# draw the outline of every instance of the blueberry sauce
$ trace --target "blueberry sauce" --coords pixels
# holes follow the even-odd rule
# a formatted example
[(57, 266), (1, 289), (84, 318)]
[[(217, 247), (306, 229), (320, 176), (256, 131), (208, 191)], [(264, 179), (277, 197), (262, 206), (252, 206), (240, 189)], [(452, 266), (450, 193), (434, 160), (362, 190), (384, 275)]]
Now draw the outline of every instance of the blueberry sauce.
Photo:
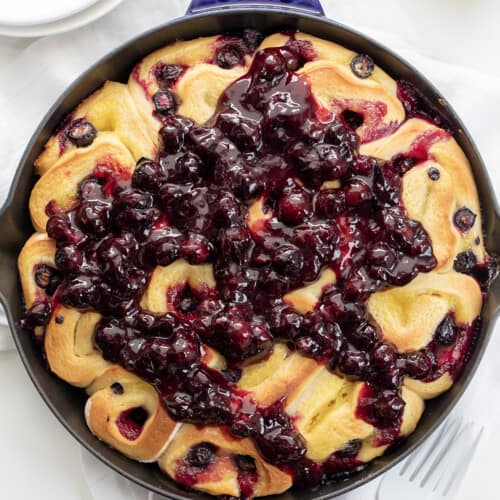
[[(381, 340), (378, 331), (370, 322), (365, 304), (371, 293), (391, 285), (404, 286), (420, 272), (430, 272), (436, 265), (429, 236), (420, 223), (409, 218), (401, 202), (401, 175), (427, 157), (429, 146), (450, 136), (440, 130), (414, 144), (409, 155), (386, 162), (360, 154), (355, 114), (334, 117), (316, 102), (306, 78), (295, 71), (316, 56), (309, 43), (291, 39), (286, 45), (257, 52), (248, 72), (228, 87), (220, 99), (216, 113), (205, 126), (175, 114), (169, 103), (175, 96), (175, 84), (187, 67), (161, 64), (153, 69), (161, 90), (163, 113), (154, 112), (161, 121), (161, 148), (156, 159), (141, 158), (132, 177), (111, 162), (100, 165), (80, 184), (76, 203), (64, 213), (51, 203), (47, 232), (57, 243), (56, 270), (40, 268), (37, 282), (48, 290), (55, 279), (47, 299), (35, 302), (22, 322), (29, 329), (46, 324), (56, 303), (83, 310), (94, 309), (104, 316), (96, 328), (95, 343), (105, 358), (144, 378), (156, 388), (164, 405), (173, 419), (200, 424), (225, 426), (234, 438), (251, 437), (265, 459), (290, 473), (298, 487), (319, 483), (325, 476), (337, 477), (364, 466), (356, 458), (361, 445), (356, 440), (331, 456), (323, 466), (306, 459), (306, 446), (280, 400), (268, 407), (259, 407), (249, 394), (235, 388), (242, 366), (270, 355), (277, 339), (349, 379), (365, 381), (356, 415), (377, 428), (376, 444), (392, 444), (398, 439), (404, 406), (400, 390), (405, 375), (428, 381), (449, 370), (456, 377), (464, 358), (471, 332), (449, 318), (426, 350), (401, 355)], [(171, 312), (160, 315), (143, 310), (139, 304), (155, 267), (168, 265), (181, 257), (194, 265), (212, 263), (217, 286), (193, 290), (188, 285), (166, 290)], [(326, 286), (314, 310), (301, 316), (282, 296), (313, 281), (328, 267), (336, 271), (337, 284)], [(242, 36), (219, 37), (214, 63), (225, 68), (238, 64), (259, 45), (260, 35), (246, 30)], [(179, 468), (176, 480), (191, 487), (211, 464), (215, 451), (207, 446), (192, 452)], [(441, 118), (403, 81), (398, 88), (408, 116), (423, 116), (443, 126)], [(250, 497), (257, 477), (248, 458), (235, 459), (242, 493)], [(120, 432), (129, 439), (137, 439), (146, 418), (129, 412), (119, 417)], [(206, 344), (225, 356), (229, 368), (221, 372), (205, 366)], [(258, 198), (262, 206), (261, 220), (248, 220)]]
[(370, 384), (365, 384), (361, 390), (356, 416), (377, 427), (374, 446), (380, 446), (393, 443), (398, 437), (401, 423), (403, 410), (405, 405), (404, 401), (395, 389), (385, 389), (381, 391)]
[(245, 498), (251, 498), (258, 480), (258, 475), (255, 461), (251, 456), (236, 455), (234, 460), (238, 473), (238, 481), (240, 492), (240, 497)]
[(244, 30), (241, 36), (237, 35), (225, 35), (218, 37), (215, 43), (216, 45), (216, 50), (213, 62), (223, 69), (229, 69), (242, 63), (245, 56), (254, 52), (262, 40), (262, 36), (257, 32), (253, 30)]
[(135, 441), (140, 435), (148, 416), (147, 412), (142, 407), (136, 407), (122, 412), (117, 418), (116, 423), (118, 429), (122, 436), (131, 441)]
[(401, 80), (397, 82), (397, 96), (404, 106), (407, 118), (415, 117), (424, 119), (449, 132), (453, 132), (453, 128), (439, 107), (427, 97), (415, 86), (411, 83), (405, 80)]

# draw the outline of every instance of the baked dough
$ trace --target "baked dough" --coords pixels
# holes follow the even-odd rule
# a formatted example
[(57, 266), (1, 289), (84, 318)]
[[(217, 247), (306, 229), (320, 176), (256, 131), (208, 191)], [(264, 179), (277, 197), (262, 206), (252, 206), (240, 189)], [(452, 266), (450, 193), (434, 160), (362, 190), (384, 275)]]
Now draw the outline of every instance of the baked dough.
[[(317, 101), (330, 119), (348, 110), (364, 117), (356, 131), (361, 143), (360, 154), (385, 160), (425, 153), (402, 178), (402, 204), (411, 218), (419, 221), (430, 236), (437, 265), (433, 271), (419, 274), (405, 286), (393, 286), (373, 293), (365, 303), (371, 322), (376, 326), (383, 341), (390, 343), (399, 354), (426, 348), (432, 341), (436, 328), (447, 315), (453, 314), (457, 325), (471, 325), (481, 312), (482, 296), (478, 283), (470, 276), (453, 271), (453, 263), (460, 252), (472, 251), (479, 264), (487, 261), (482, 240), (480, 206), (469, 162), (451, 135), (421, 118), (406, 119), (404, 106), (398, 97), (396, 82), (376, 65), (366, 79), (354, 75), (350, 67), (355, 53), (335, 43), (300, 32), (292, 36), (297, 43), (305, 43), (315, 54), (315, 59), (305, 63), (297, 73), (305, 76)], [(82, 102), (48, 141), (34, 166), (40, 176), (32, 191), (28, 207), (36, 233), (28, 239), (19, 256), (18, 265), (26, 306), (52, 298), (34, 277), (41, 264), (55, 269), (56, 243), (46, 235), (47, 204), (64, 211), (71, 209), (77, 198), (79, 183), (102, 166), (130, 180), (140, 157), (155, 158), (159, 148), (159, 131), (164, 122), (155, 110), (154, 97), (161, 87), (155, 74), (162, 65), (178, 65), (182, 70), (171, 89), (177, 98), (177, 114), (190, 118), (196, 124), (205, 124), (212, 117), (226, 88), (249, 70), (253, 60), (252, 52), (244, 55), (239, 63), (228, 69), (215, 64), (219, 38), (214, 36), (173, 43), (148, 55), (135, 66), (126, 84), (109, 81)], [(94, 344), (94, 334), (101, 315), (93, 310), (79, 310), (55, 303), (47, 327), (36, 327), (35, 332), (43, 341), (49, 368), (60, 378), (75, 386), (85, 388), (89, 396), (85, 409), (86, 423), (93, 434), (134, 461), (157, 462), (163, 472), (182, 483), (181, 473), (192, 448), (207, 442), (215, 451), (212, 463), (196, 475), (196, 481), (188, 486), (211, 495), (243, 496), (236, 457), (243, 456), (255, 461), (252, 496), (280, 494), (293, 485), (290, 473), (265, 461), (253, 439), (232, 436), (225, 426), (198, 426), (174, 421), (167, 412), (154, 386), (106, 359)], [(359, 405), (368, 384), (328, 368), (325, 364), (292, 349), (284, 342), (278, 340), (265, 358), (243, 365), (237, 387), (262, 408), (280, 403), (307, 447), (306, 458), (321, 464), (353, 442), (359, 442), (358, 461), (363, 464), (383, 454), (387, 447), (380, 439), (379, 430), (359, 414)], [(180, 257), (167, 265), (154, 268), (140, 300), (141, 310), (158, 315), (177, 312), (173, 292), (189, 287), (196, 295), (217, 288), (213, 262), (193, 266)], [(424, 410), (424, 400), (438, 396), (453, 385), (453, 376), (447, 371), (434, 381), (406, 378), (400, 392), (404, 407), (399, 430), (401, 438), (413, 432)], [(315, 280), (285, 294), (282, 302), (303, 316), (317, 312), (324, 290), (333, 289), (342, 278), (332, 267), (324, 267)], [(264, 194), (249, 201), (247, 227), (254, 238), (274, 216)], [(91, 143), (78, 147), (67, 138), (68, 127), (76, 120), (88, 120), (97, 132)], [(214, 349), (202, 344), (202, 364), (222, 374), (227, 367), (226, 359)], [(453, 222), (455, 212), (465, 206), (478, 217), (470, 231), (460, 231)], [(279, 32), (261, 40), (260, 49), (287, 45), (292, 37)], [(343, 183), (339, 180), (326, 180), (320, 189), (340, 189)], [(428, 175), (429, 168), (438, 168), (440, 175), (437, 181)]]

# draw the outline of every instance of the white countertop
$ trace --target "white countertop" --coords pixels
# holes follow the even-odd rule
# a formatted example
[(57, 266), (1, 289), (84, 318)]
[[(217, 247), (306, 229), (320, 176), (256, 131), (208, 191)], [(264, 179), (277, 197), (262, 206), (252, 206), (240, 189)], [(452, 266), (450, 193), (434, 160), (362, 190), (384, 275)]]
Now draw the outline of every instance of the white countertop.
[[(0, 416), (0, 497), (6, 500), (48, 499), (91, 500), (90, 493), (82, 477), (79, 446), (57, 421), (42, 401), (30, 381), (16, 352), (0, 352), (0, 378), (3, 382)], [(376, 30), (382, 33), (391, 32), (400, 37), (409, 48), (440, 61), (471, 67), (500, 77), (500, 63), (497, 51), (500, 46), (500, 0), (379, 0), (375, 2), (363, 0), (322, 0), (328, 16), (351, 26)], [(468, 475), (464, 499), (469, 500), (474, 496), (481, 500), (500, 498), (493, 491), (494, 478), (485, 476), (473, 479)], [(33, 40), (0, 38), (0, 67), (30, 44)], [(500, 445), (500, 435), (496, 432), (497, 440), (492, 445)], [(128, 0), (117, 9), (127, 9)], [(500, 346), (497, 342), (490, 345), (490, 349)], [(487, 102), (484, 110), (478, 109), (478, 113), (487, 112)], [(11, 78), (22, 78), (21, 74)], [(491, 166), (497, 170), (500, 166)]]

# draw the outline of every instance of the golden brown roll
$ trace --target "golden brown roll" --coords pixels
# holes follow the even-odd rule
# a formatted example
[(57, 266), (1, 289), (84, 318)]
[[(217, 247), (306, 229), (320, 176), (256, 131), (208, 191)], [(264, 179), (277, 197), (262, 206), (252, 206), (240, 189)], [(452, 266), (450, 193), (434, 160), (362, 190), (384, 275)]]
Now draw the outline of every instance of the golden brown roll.
[(400, 352), (420, 349), (429, 344), (438, 325), (448, 313), (453, 312), (457, 323), (462, 324), (471, 324), (480, 313), (482, 302), (481, 292), (476, 280), (464, 274), (453, 271), (446, 273), (424, 273), (420, 274), (408, 284), (404, 286), (374, 293), (367, 302), (370, 313), (388, 341), (395, 345)]
[(151, 462), (157, 460), (164, 450), (175, 432), (178, 424), (169, 417), (162, 405), (156, 391), (151, 385), (116, 365), (112, 365), (86, 389), (90, 396), (85, 407), (85, 417), (90, 430), (100, 439), (130, 458), (143, 462)]
[(156, 74), (164, 65), (175, 65), (186, 68), (184, 72), (177, 78), (171, 87), (179, 104), (178, 113), (191, 119), (198, 123), (203, 123), (211, 117), (216, 108), (219, 97), (228, 85), (245, 73), (245, 65), (238, 65), (230, 69), (224, 69), (208, 62), (213, 61), (216, 54), (218, 36), (213, 36), (187, 41), (179, 41), (153, 52), (141, 61), (134, 69), (129, 78), (128, 86), (143, 119), (148, 125), (149, 132), (152, 137), (156, 137), (161, 124), (155, 112), (153, 96), (161, 89)]
[(41, 232), (45, 231), (48, 218), (46, 208), (50, 201), (55, 204), (58, 210), (68, 210), (78, 195), (78, 186), (84, 178), (91, 175), (97, 167), (104, 167), (130, 178), (135, 166), (135, 161), (126, 147), (117, 138), (113, 133), (103, 133), (87, 148), (75, 149), (69, 152), (54, 163), (50, 169), (36, 183), (31, 193), (29, 205), (32, 222), (36, 230)]
[(93, 340), (96, 325), (100, 319), (100, 314), (93, 312), (85, 312), (81, 313), (75, 309), (59, 306), (52, 312), (51, 319), (45, 330), (44, 347), (50, 369), (61, 378), (71, 384), (78, 387), (88, 387), (110, 364), (102, 358), (102, 354), (94, 345)]
[(143, 307), (152, 312), (158, 313), (171, 311), (175, 309), (175, 300), (177, 293), (183, 290), (186, 285), (190, 287), (193, 291), (201, 291), (216, 287), (211, 264), (197, 265), (192, 265), (183, 259), (180, 259), (165, 267), (159, 266), (155, 268), (147, 289), (142, 299), (142, 303)]
[[(145, 122), (141, 120), (140, 116), (126, 85), (120, 83), (108, 81), (99, 89), (81, 103), (67, 119), (65, 125), (46, 143), (44, 151), (38, 158), (35, 164), (38, 174), (43, 175), (59, 160), (66, 157), (76, 150), (88, 148), (103, 135), (113, 135), (115, 141), (121, 141), (136, 161), (142, 157), (153, 157), (156, 149), (155, 144), (157, 140), (156, 135), (150, 136)], [(69, 138), (72, 126), (76, 127), (82, 121), (89, 122), (94, 130), (90, 132), (90, 137), (82, 144), (77, 145)]]
[(37, 270), (44, 266), (49, 267), (44, 271), (43, 267), (41, 270), (45, 275), (41, 277), (45, 283), (41, 283), (48, 286), (50, 278), (49, 273), (56, 268), (54, 258), (56, 249), (54, 240), (50, 239), (46, 233), (34, 233), (25, 243), (18, 257), (18, 266), (25, 303), (28, 308), (32, 305), (35, 300), (46, 295), (45, 288), (42, 288), (36, 278)]
[[(438, 269), (444, 271), (451, 268), (457, 254), (470, 249), (476, 257), (478, 262), (484, 262), (485, 252), (482, 237), (482, 228), (480, 206), (470, 165), (462, 150), (449, 134), (424, 120), (413, 118), (408, 120), (393, 134), (385, 138), (361, 146), (360, 153), (388, 160), (400, 155), (406, 155), (410, 157), (415, 154), (426, 156), (403, 176), (403, 203), (410, 217), (421, 222), (431, 237), (434, 254), (438, 261)], [(461, 231), (454, 221), (457, 211), (465, 207), (472, 211), (475, 216), (475, 222), (470, 230)], [(428, 174), (429, 168), (437, 168), (439, 179), (433, 181)]]
[[(251, 440), (247, 438), (241, 439), (236, 439), (219, 427), (206, 426), (202, 428), (189, 424), (183, 424), (158, 462), (161, 469), (174, 479), (182, 484), (213, 495), (229, 495), (237, 497), (262, 496), (278, 494), (288, 489), (291, 485), (291, 476), (264, 461)], [(205, 463), (191, 459), (195, 465), (189, 462), (190, 455), (196, 455), (196, 448), (201, 445), (208, 449), (208, 458)]]

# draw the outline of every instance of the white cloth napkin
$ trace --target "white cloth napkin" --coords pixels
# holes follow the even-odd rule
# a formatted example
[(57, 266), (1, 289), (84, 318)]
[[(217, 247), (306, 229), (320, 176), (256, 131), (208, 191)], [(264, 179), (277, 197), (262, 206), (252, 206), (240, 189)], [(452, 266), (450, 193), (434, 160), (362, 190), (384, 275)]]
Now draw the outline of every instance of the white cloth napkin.
[[(1, 141), (0, 156), (0, 207), (6, 197), (13, 177), (23, 152), (30, 138), (41, 120), (50, 107), (61, 94), (82, 72), (105, 54), (124, 42), (160, 22), (185, 15), (189, 0), (147, 0), (139, 2), (127, 0), (114, 11), (92, 24), (74, 31), (55, 36), (36, 39), (8, 64), (0, 67), (0, 134)], [(4, 313), (0, 306), (0, 350), (8, 350), (14, 347), (6, 322)]]
[[(161, 22), (183, 15), (189, 2), (184, 0), (145, 0), (139, 2), (127, 0), (114, 11), (93, 24), (72, 32), (33, 41), (16, 57), (0, 69), (0, 136), (2, 140), (0, 178), (0, 203), (4, 200), (14, 173), (27, 141), (50, 106), (71, 82), (85, 69), (103, 55), (124, 41)], [(500, 114), (500, 80), (487, 74), (463, 67), (455, 66), (420, 55), (403, 42), (402, 38), (386, 32), (380, 33), (368, 27), (355, 26), (398, 52), (431, 79), (459, 113), (475, 140), (487, 166), (498, 197), (500, 189), (500, 168), (496, 163), (500, 153), (500, 142), (497, 138), (497, 118)], [(496, 463), (495, 451), (500, 443), (500, 435), (493, 424), (500, 414), (500, 400), (491, 397), (500, 381), (496, 360), (500, 347), (498, 326), (482, 364), (471, 386), (456, 411), (478, 420), (486, 426), (481, 446), (468, 474), (474, 480), (465, 481), (459, 497), (465, 500), (471, 499), (479, 477), (483, 486), (496, 475), (486, 473), (488, 464)], [(103, 465), (87, 452), (82, 449), (82, 467), (94, 500), (151, 500), (156, 497), (145, 490), (129, 482)], [(374, 498), (377, 481), (373, 482), (345, 496), (344, 500), (363, 500)], [(11, 348), (10, 336), (0, 317), (0, 350)], [(484, 489), (482, 500), (498, 498), (493, 487)], [(334, 1), (324, 0), (323, 4), (327, 14), (334, 15)], [(488, 400), (488, 411), (477, 412), (477, 408), (483, 407)]]

